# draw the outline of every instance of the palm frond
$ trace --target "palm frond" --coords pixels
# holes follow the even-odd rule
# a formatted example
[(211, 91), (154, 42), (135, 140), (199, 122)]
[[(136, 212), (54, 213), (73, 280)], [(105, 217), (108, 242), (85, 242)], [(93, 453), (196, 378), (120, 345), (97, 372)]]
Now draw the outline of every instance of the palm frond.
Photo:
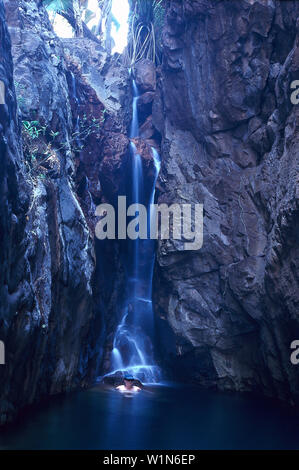
[(65, 12), (72, 10), (73, 4), (72, 0), (43, 0), (43, 3), (46, 8), (51, 11), (58, 13), (62, 11)]
[(85, 24), (88, 24), (90, 20), (91, 21), (96, 16), (95, 12), (92, 11), (88, 9), (86, 9), (85, 12), (84, 20)]

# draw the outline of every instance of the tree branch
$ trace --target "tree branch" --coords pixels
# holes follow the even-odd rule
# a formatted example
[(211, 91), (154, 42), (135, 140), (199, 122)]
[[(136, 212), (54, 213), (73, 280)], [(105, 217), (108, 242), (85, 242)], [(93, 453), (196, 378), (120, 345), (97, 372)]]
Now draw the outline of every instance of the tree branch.
[[(83, 36), (90, 39), (99, 44), (101, 44), (100, 40), (90, 31), (86, 24), (82, 21), (83, 32)], [(58, 13), (67, 20), (72, 27), (76, 30), (77, 24), (74, 16), (65, 12), (62, 11)]]

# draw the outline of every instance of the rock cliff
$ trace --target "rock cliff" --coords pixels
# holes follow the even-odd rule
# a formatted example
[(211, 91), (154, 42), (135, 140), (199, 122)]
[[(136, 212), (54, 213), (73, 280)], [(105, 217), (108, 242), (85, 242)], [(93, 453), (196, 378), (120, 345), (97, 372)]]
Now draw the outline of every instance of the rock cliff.
[(290, 342), (299, 337), (298, 304), (299, 300), (298, 227), (298, 118), (299, 108), (290, 103), (290, 83), (299, 77), (298, 23), (299, 3), (290, 1), (283, 2), (268, 0), (220, 1), (208, 0), (184, 1), (172, 0), (164, 3), (166, 10), (166, 22), (163, 33), (163, 64), (153, 107), (153, 123), (162, 135), (162, 167), (159, 202), (204, 203), (204, 241), (202, 249), (196, 252), (184, 251), (182, 242), (160, 242), (154, 285), (156, 311), (160, 318), (157, 330), (160, 335), (159, 347), (166, 366), (182, 379), (224, 389), (259, 391), (291, 401), (299, 398), (299, 372), (290, 361)]
[[(101, 357), (105, 327), (105, 311), (95, 287), (96, 271), (96, 257), (92, 213), (93, 197), (101, 197), (96, 176), (101, 156), (95, 152), (94, 177), (89, 183), (88, 158), (82, 167), (80, 152), (84, 143), (86, 152), (103, 140), (103, 116), (105, 104), (98, 101), (92, 107), (92, 96), (87, 100), (86, 110), (76, 114), (71, 76), (72, 68), (67, 68), (69, 57), (64, 51), (64, 47), (53, 31), (46, 12), (39, 1), (5, 1), (7, 29), (5, 22), (3, 2), (1, 2), (1, 79), (6, 85), (6, 104), (1, 110), (1, 156), (4, 170), (1, 174), (1, 275), (0, 339), (5, 343), (6, 363), (1, 369), (1, 423), (10, 420), (18, 409), (47, 395), (89, 385), (94, 380)], [(93, 95), (87, 86), (85, 92), (87, 96)], [(11, 37), (13, 58), (12, 62), (9, 32)], [(15, 94), (19, 105), (18, 116)]]

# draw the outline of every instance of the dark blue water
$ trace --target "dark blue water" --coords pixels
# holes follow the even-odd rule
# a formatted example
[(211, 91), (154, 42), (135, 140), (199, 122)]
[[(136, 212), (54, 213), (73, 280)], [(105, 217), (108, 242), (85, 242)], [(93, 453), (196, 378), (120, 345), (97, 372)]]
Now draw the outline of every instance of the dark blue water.
[(151, 392), (142, 392), (132, 398), (126, 398), (118, 392), (96, 387), (90, 390), (54, 399), (49, 403), (27, 413), (20, 422), (0, 432), (0, 449), (104, 449), (108, 450), (123, 449), (237, 449), (299, 449), (299, 418), (293, 410), (276, 405), (267, 400), (237, 395), (230, 395), (190, 388), (174, 387), (159, 387)]

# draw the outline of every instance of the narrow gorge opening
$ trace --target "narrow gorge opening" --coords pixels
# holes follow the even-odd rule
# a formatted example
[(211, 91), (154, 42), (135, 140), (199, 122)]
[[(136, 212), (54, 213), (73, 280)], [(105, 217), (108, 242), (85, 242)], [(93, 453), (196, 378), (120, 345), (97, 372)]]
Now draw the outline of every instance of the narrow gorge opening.
[[(114, 282), (123, 292), (118, 295), (109, 312), (110, 320), (105, 313), (102, 325), (105, 324), (106, 334), (99, 351), (99, 380), (118, 379), (127, 374), (132, 374), (136, 379), (147, 383), (160, 381), (161, 373), (160, 369), (156, 364), (156, 355), (154, 349), (155, 340), (154, 335), (155, 327), (152, 300), (152, 281), (154, 266), (156, 241), (150, 239), (151, 219), (151, 206), (155, 201), (155, 188), (160, 167), (159, 145), (160, 141), (157, 131), (151, 136), (151, 130), (148, 124), (151, 118), (151, 99), (140, 107), (138, 86), (135, 79), (135, 62), (149, 56), (153, 45), (155, 32), (150, 30), (149, 24), (152, 14), (152, 6), (150, 1), (142, 18), (138, 9), (140, 5), (131, 1), (131, 13), (129, 9), (129, 2), (117, 0), (102, 3), (100, 9), (99, 2), (88, 0), (84, 17), (92, 33), (101, 40), (109, 52), (127, 67), (127, 74), (125, 78), (129, 85), (132, 98), (132, 107), (125, 112), (132, 116), (128, 131), (130, 141), (127, 161), (124, 165), (118, 188), (110, 201), (117, 212), (117, 200), (119, 196), (125, 196), (127, 205), (137, 204), (147, 208), (148, 212), (147, 231), (149, 240), (140, 240), (139, 235), (137, 239), (111, 242), (107, 241), (101, 242), (95, 239), (98, 266), (95, 283), (99, 285), (105, 284), (105, 279), (113, 277), (109, 256), (113, 252), (122, 277), (118, 279), (114, 276)], [(84, 148), (84, 143), (80, 141), (80, 123), (84, 109), (84, 91), (81, 99), (78, 92), (78, 72), (74, 69), (70, 74), (70, 82), (74, 105), (73, 110), (73, 120), (76, 133), (76, 143), (79, 149)], [(86, 201), (89, 216), (95, 213), (97, 200), (89, 189), (90, 183), (87, 175), (80, 184), (79, 195)], [(50, 10), (55, 8), (56, 12), (49, 13), (56, 33), (62, 37), (67, 34), (64, 27), (66, 19), (59, 14), (58, 5), (52, 2), (49, 6)], [(154, 62), (148, 63), (143, 72), (152, 75), (152, 81), (155, 81)], [(143, 97), (154, 93), (155, 84), (151, 83), (145, 85), (150, 88), (142, 91)], [(107, 300), (99, 299), (96, 294), (95, 303), (105, 304)], [(78, 151), (79, 159), (84, 162), (84, 152)], [(105, 193), (105, 187), (102, 194), (109, 199), (110, 195)], [(73, 27), (71, 37), (77, 34)], [(140, 135), (139, 126), (145, 128)], [(130, 44), (126, 50), (129, 34)], [(110, 247), (107, 257), (107, 243)], [(142, 146), (143, 157), (139, 154)], [(84, 163), (80, 164), (84, 173)], [(151, 40), (147, 36), (150, 32)], [(111, 295), (115, 295), (112, 288)], [(103, 309), (99, 314), (103, 316)]]
[[(102, 319), (99, 323), (105, 332), (101, 337), (98, 349), (99, 355), (98, 381), (119, 380), (125, 375), (130, 374), (143, 383), (157, 383), (161, 378), (161, 371), (156, 362), (157, 355), (154, 349), (155, 341), (155, 324), (152, 300), (152, 285), (155, 257), (156, 242), (150, 239), (152, 207), (155, 201), (155, 188), (161, 165), (159, 150), (161, 138), (157, 130), (152, 130), (152, 104), (156, 78), (155, 63), (158, 56), (155, 44), (157, 39), (154, 24), (155, 10), (157, 19), (162, 10), (161, 2), (132, 2), (125, 0), (112, 0), (100, 2), (96, 0), (90, 0), (77, 6), (81, 9), (81, 18), (94, 36), (104, 47), (103, 51), (111, 55), (111, 59), (124, 64), (122, 70), (132, 105), (127, 101), (126, 105), (131, 107), (123, 112), (132, 118), (127, 126), (129, 146), (123, 167), (123, 174), (119, 176), (118, 188), (111, 194), (97, 177), (96, 173), (86, 175), (86, 143), (81, 138), (82, 120), (87, 122), (87, 114), (91, 112), (86, 106), (86, 93), (81, 75), (76, 66), (72, 66), (68, 80), (72, 99), (73, 123), (79, 163), (78, 180), (78, 195), (84, 202), (83, 210), (91, 220), (96, 213), (96, 204), (104, 200), (113, 204), (116, 213), (118, 197), (126, 197), (126, 203), (128, 207), (136, 204), (136, 218), (140, 204), (148, 210), (146, 229), (147, 240), (140, 240), (138, 223), (136, 227), (137, 238), (133, 240), (98, 241), (95, 237), (96, 261), (97, 267), (94, 284), (104, 287), (107, 279), (113, 280), (113, 288), (107, 287), (107, 297), (96, 285), (94, 298), (95, 308)], [(76, 17), (75, 8), (62, 1), (49, 1), (47, 2), (49, 15), (56, 34), (66, 41), (71, 40), (80, 34), (70, 22), (71, 6)], [(143, 102), (139, 102), (140, 94), (135, 76), (135, 65), (144, 62), (139, 74)], [(103, 110), (108, 113), (100, 122), (105, 125), (105, 119), (109, 120), (109, 111)], [(105, 306), (113, 296), (117, 299), (112, 301), (109, 309)], [(96, 195), (92, 185), (98, 186), (100, 193)], [(83, 37), (87, 34), (82, 27)], [(123, 291), (115, 294), (115, 289)], [(145, 83), (149, 78), (151, 83)], [(109, 260), (112, 255), (113, 261)]]

